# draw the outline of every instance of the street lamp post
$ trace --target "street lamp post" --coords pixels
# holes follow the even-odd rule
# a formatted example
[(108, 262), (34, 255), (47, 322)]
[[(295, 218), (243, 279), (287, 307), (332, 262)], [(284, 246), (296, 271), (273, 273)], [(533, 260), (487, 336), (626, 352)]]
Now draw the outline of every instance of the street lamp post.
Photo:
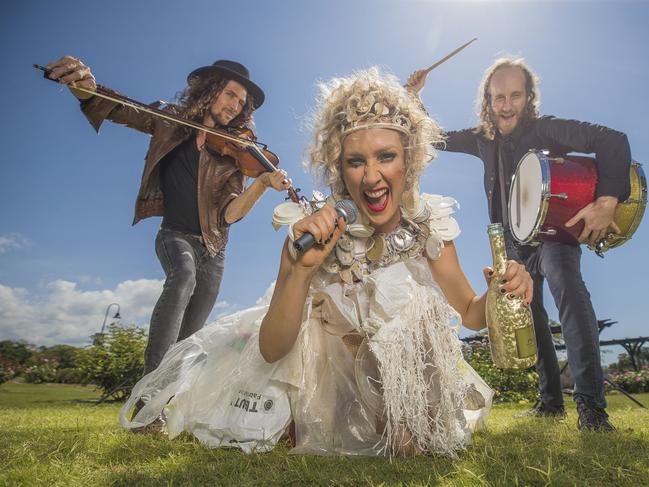
[(113, 317), (115, 319), (121, 319), (121, 317), (119, 313), (120, 311), (120, 305), (117, 303), (110, 303), (106, 309), (105, 315), (101, 329), (99, 335), (103, 335), (106, 323), (110, 308), (113, 306), (117, 306), (117, 311)]

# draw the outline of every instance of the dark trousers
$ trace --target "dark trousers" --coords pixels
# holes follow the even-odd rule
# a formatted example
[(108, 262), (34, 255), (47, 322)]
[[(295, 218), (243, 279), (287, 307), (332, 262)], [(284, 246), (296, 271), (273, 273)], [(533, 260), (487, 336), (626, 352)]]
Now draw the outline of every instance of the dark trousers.
[(580, 268), (581, 250), (580, 246), (558, 242), (544, 242), (537, 246), (516, 246), (510, 236), (507, 240), (507, 250), (509, 258), (522, 262), (532, 276), (534, 284), (534, 298), (531, 305), (538, 349), (538, 361), (536, 368), (539, 376), (541, 401), (547, 405), (556, 407), (564, 405), (560, 380), (560, 370), (548, 321), (548, 316), (543, 303), (543, 284), (546, 279), (557, 308), (571, 373), (575, 381), (574, 400), (594, 407), (605, 408), (603, 373), (600, 358), (598, 325), (589, 294), (582, 277)]
[(162, 292), (154, 308), (150, 323), (148, 341), (145, 353), (145, 375), (157, 368), (167, 350), (175, 343), (188, 337), (203, 327), (212, 309), (217, 298), (224, 268), (224, 249), (212, 258), (198, 238), (180, 232), (160, 228), (156, 238), (156, 252), (166, 276)]

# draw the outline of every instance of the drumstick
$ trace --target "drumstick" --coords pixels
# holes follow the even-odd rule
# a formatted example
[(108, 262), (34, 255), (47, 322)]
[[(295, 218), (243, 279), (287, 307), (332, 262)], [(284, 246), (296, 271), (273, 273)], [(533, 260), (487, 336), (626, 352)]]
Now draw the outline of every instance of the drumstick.
[(456, 49), (447, 55), (443, 58), (424, 70), (426, 75), (431, 71), (452, 57), (467, 47), (472, 43), (478, 39), (473, 37), (473, 39), (461, 46)]

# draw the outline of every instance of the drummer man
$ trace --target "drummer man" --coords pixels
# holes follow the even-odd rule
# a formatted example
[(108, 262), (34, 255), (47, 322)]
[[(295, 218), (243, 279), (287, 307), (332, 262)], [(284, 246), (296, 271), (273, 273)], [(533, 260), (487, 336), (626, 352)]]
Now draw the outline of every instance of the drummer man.
[[(578, 427), (582, 430), (610, 432), (615, 431), (605, 410), (604, 383), (600, 359), (598, 325), (589, 294), (580, 271), (581, 250), (580, 245), (546, 241), (536, 246), (517, 244), (511, 235), (508, 224), (508, 208), (509, 186), (519, 160), (531, 149), (546, 149), (554, 156), (562, 156), (569, 152), (594, 153), (597, 160), (598, 180), (595, 199), (566, 223), (567, 228), (583, 222), (584, 227), (579, 236), (579, 242), (594, 244), (611, 232), (620, 232), (613, 220), (617, 202), (626, 200), (630, 191), (629, 177), (631, 158), (629, 143), (625, 134), (599, 125), (539, 115), (539, 101), (538, 78), (521, 58), (502, 58), (496, 60), (486, 71), (479, 90), (479, 125), (474, 128), (448, 132), (445, 150), (470, 154), (480, 158), (485, 166), (484, 184), (491, 221), (504, 224), (509, 257), (523, 262), (534, 279), (534, 298), (531, 304), (535, 325), (539, 359), (536, 368), (539, 375), (540, 402), (524, 415), (539, 417), (565, 417), (558, 362), (543, 301), (543, 283), (546, 278), (557, 307), (569, 360), (570, 369), (575, 381), (574, 396), (579, 416)], [(407, 87), (412, 94), (419, 94), (425, 83), (425, 73), (417, 70), (408, 80)]]

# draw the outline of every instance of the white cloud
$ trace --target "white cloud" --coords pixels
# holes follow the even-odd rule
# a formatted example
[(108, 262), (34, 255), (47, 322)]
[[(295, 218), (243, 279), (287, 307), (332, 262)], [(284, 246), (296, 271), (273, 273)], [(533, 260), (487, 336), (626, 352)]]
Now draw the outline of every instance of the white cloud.
[(16, 233), (9, 233), (11, 234), (0, 235), (0, 254), (4, 253), (10, 250), (19, 249), (26, 247), (30, 245), (30, 241), (24, 236), (20, 234)]
[[(78, 289), (76, 283), (63, 280), (56, 280), (46, 285), (42, 295), (34, 296), (24, 289), (8, 287), (0, 284), (0, 339), (23, 339), (30, 343), (49, 346), (62, 343), (74, 345), (81, 345), (89, 343), (89, 336), (99, 331), (103, 323), (107, 306), (111, 303), (119, 303), (123, 324), (147, 326), (152, 309), (162, 289), (162, 281), (156, 280), (139, 279), (121, 282), (115, 289), (89, 291)], [(117, 309), (114, 305), (110, 310), (107, 323), (110, 323)]]
[[(94, 290), (82, 290), (77, 287), (77, 283), (63, 280), (56, 280), (46, 285), (42, 295), (34, 296), (24, 289), (5, 286), (0, 283), (0, 339), (23, 340), (36, 345), (69, 344), (79, 346), (88, 344), (91, 335), (100, 331), (108, 305), (117, 302), (120, 306), (121, 323), (125, 325), (136, 325), (147, 328), (152, 310), (162, 290), (163, 280), (140, 279), (121, 282), (114, 289)], [(111, 306), (106, 324), (111, 323), (117, 307)], [(227, 308), (229, 304), (220, 302), (215, 305), (221, 309)]]

